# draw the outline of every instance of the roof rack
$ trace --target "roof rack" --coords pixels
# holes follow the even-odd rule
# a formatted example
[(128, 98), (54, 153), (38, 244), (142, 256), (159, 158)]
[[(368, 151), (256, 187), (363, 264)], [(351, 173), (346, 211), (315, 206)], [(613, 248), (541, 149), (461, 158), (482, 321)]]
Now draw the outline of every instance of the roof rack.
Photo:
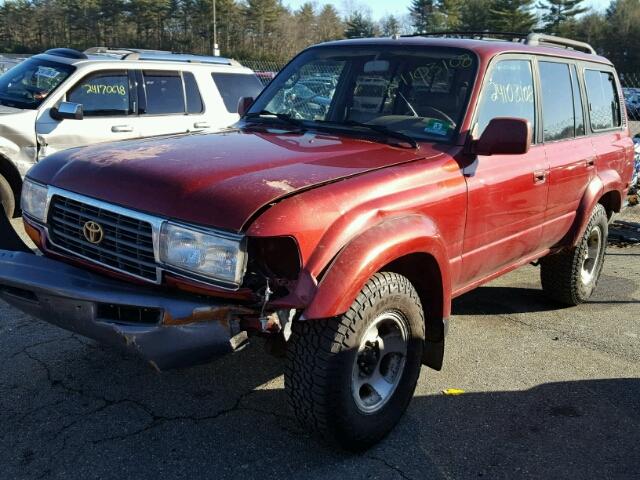
[(163, 61), (197, 63), (227, 65), (240, 65), (237, 61), (223, 57), (215, 56), (205, 56), (172, 52), (171, 51), (127, 48), (93, 47), (85, 50), (84, 54), (113, 56), (125, 61)]
[(520, 43), (527, 45), (536, 46), (540, 45), (561, 48), (570, 49), (590, 54), (596, 54), (595, 50), (590, 44), (562, 37), (535, 32), (526, 34), (525, 33), (509, 32), (477, 31), (437, 31), (439, 32), (419, 33), (407, 35), (402, 35), (402, 37), (414, 37), (418, 36), (427, 37), (466, 38), (484, 40), (495, 40), (510, 41)]
[(439, 37), (462, 38), (502, 40), (507, 40), (511, 41), (516, 40), (521, 42), (525, 39), (527, 35), (522, 33), (485, 31), (438, 31), (434, 32), (418, 33), (403, 35), (400, 37), (415, 37), (419, 36), (426, 37)]
[(562, 37), (556, 37), (556, 36), (539, 33), (532, 33), (528, 35), (525, 43), (528, 45), (543, 45), (564, 48), (580, 51), (590, 54), (596, 54), (595, 49), (590, 44)]

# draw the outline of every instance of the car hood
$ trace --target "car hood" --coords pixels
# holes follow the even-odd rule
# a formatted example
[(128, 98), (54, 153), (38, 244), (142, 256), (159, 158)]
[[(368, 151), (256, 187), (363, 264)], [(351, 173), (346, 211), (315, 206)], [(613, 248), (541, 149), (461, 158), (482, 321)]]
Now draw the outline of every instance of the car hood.
[(15, 114), (24, 112), (25, 110), (8, 106), (0, 104), (0, 116)]
[(401, 148), (352, 137), (318, 133), (294, 133), (277, 130), (238, 130), (221, 133), (173, 136), (115, 143), (70, 150), (52, 155), (35, 166), (28, 175), (36, 181), (133, 209), (182, 221), (238, 231), (262, 208), (284, 197), (306, 189), (366, 172), (439, 154), (428, 146), (415, 149)]

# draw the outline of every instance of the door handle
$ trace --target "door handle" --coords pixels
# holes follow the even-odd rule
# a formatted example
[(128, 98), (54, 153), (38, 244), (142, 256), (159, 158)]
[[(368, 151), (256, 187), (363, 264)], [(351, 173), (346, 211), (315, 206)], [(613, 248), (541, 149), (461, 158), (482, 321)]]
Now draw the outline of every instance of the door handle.
[(540, 184), (545, 183), (547, 176), (547, 172), (544, 170), (533, 171), (534, 183), (536, 184)]
[(591, 157), (587, 159), (586, 162), (585, 161), (587, 167), (591, 167), (595, 166), (595, 157)]
[(207, 122), (197, 122), (192, 126), (197, 129), (207, 129), (211, 127), (209, 123)]
[(129, 125), (117, 125), (111, 127), (111, 131), (114, 133), (126, 133), (133, 132), (133, 127)]

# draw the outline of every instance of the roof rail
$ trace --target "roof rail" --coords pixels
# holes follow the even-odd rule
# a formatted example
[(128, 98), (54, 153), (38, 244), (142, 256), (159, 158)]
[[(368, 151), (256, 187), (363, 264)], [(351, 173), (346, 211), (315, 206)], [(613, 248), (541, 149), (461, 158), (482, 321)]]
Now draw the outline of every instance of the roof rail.
[(527, 34), (512, 32), (479, 31), (478, 31), (435, 31), (437, 32), (418, 33), (405, 35), (401, 35), (401, 37), (414, 37), (418, 36), (427, 37), (443, 37), (460, 38), (483, 39), (501, 40), (510, 41), (517, 39), (517, 41), (524, 42), (527, 36)]
[(145, 53), (166, 54), (170, 54), (173, 52), (162, 50), (143, 49), (131, 48), (114, 48), (102, 46), (98, 46), (89, 48), (84, 51), (85, 54), (104, 55), (108, 55), (119, 56), (124, 58), (128, 55), (135, 53)]
[(131, 61), (163, 61), (197, 63), (201, 63), (239, 66), (240, 64), (235, 60), (217, 56), (203, 56), (199, 55), (178, 53), (169, 51), (161, 50), (126, 48), (92, 47), (84, 51), (87, 54), (117, 56), (120, 60)]
[(590, 44), (562, 37), (556, 37), (556, 36), (539, 33), (532, 33), (527, 36), (525, 44), (534, 46), (541, 45), (565, 48), (584, 52), (590, 54), (596, 54), (595, 49)]
[(590, 44), (562, 37), (540, 33), (531, 33), (527, 34), (514, 32), (471, 31), (470, 31), (441, 31), (437, 32), (421, 33), (400, 36), (402, 37), (414, 37), (418, 36), (427, 37), (436, 37), (465, 38), (487, 40), (497, 40), (510, 41), (532, 46), (546, 46), (570, 49), (590, 54), (596, 54), (595, 50)]

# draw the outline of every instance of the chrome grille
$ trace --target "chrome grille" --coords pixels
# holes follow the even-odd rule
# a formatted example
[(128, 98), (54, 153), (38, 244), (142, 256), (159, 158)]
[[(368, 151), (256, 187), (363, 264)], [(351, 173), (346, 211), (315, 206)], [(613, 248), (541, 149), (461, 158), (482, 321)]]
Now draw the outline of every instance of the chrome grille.
[[(152, 225), (148, 222), (117, 213), (92, 205), (54, 194), (51, 200), (48, 221), (50, 238), (55, 247), (114, 269), (156, 282), (158, 276), (154, 254)], [(88, 221), (96, 222), (102, 227), (104, 234), (103, 240), (98, 244), (91, 243), (84, 237), (83, 228)]]

